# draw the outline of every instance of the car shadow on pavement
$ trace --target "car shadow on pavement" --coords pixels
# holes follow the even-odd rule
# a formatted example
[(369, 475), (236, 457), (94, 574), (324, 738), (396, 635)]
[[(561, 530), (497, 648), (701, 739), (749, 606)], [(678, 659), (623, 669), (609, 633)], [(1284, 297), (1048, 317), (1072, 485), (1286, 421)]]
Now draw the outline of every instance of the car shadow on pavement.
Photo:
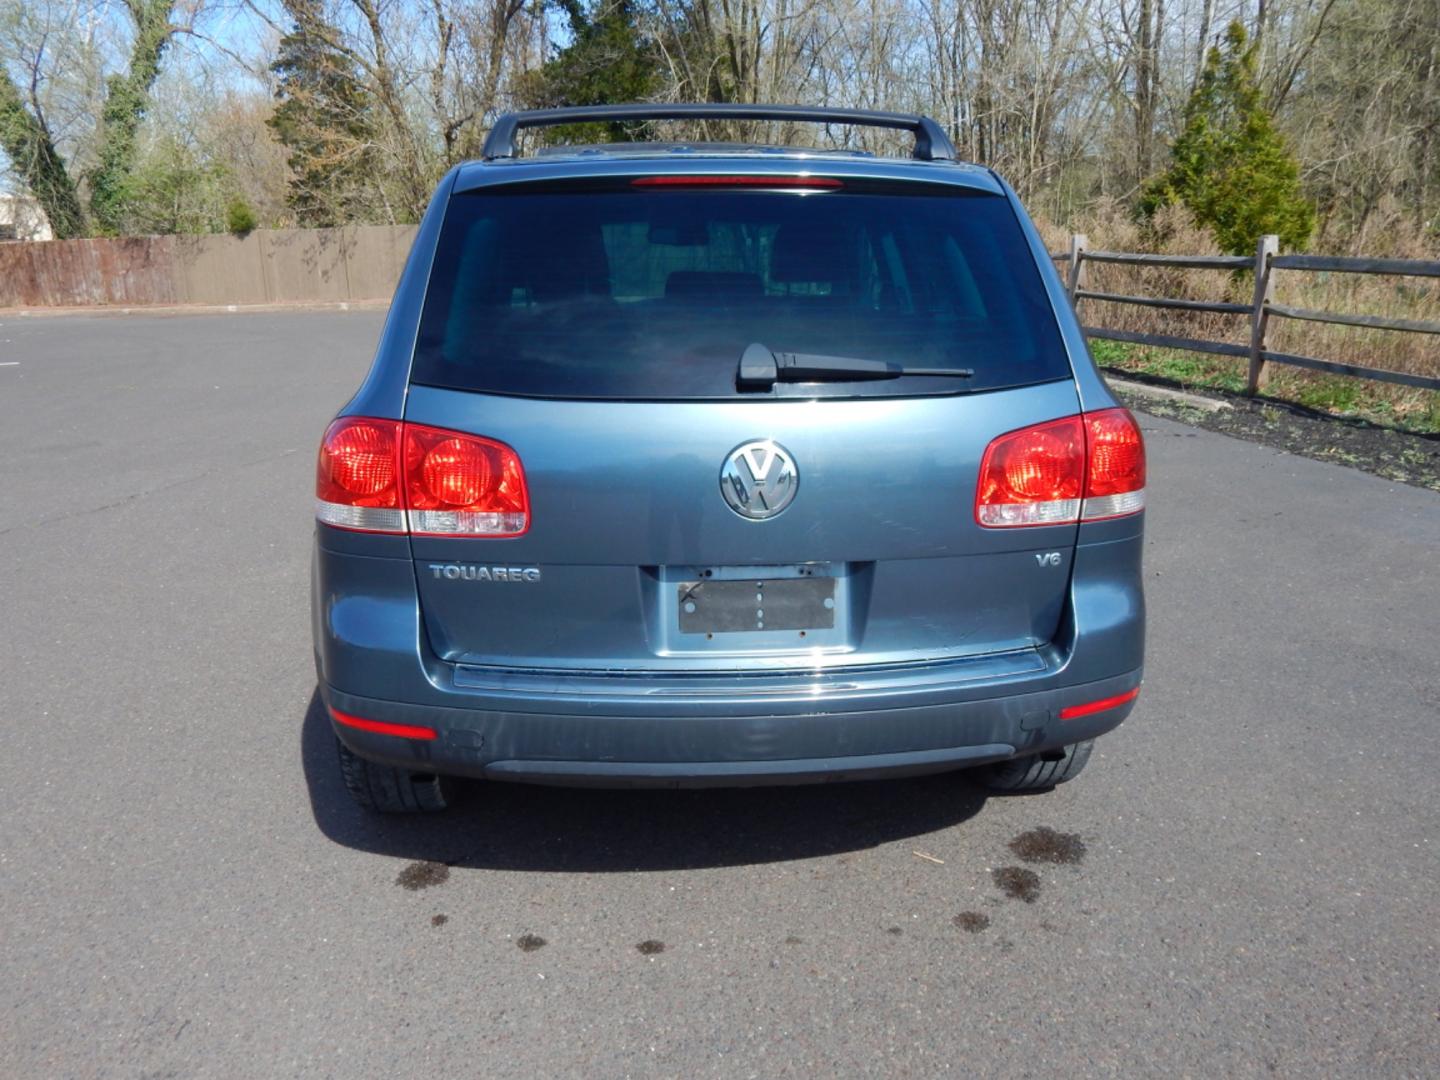
[(384, 816), (367, 813), (352, 802), (341, 781), (330, 722), (317, 692), (312, 695), (301, 732), (302, 761), (315, 822), (328, 839), (356, 850), (465, 868), (573, 872), (614, 872), (735, 866), (843, 853), (928, 834), (968, 821), (982, 809), (987, 793), (953, 773), (889, 781), (740, 789), (652, 790), (573, 789), (512, 783), (468, 783), (455, 807), (441, 815)]

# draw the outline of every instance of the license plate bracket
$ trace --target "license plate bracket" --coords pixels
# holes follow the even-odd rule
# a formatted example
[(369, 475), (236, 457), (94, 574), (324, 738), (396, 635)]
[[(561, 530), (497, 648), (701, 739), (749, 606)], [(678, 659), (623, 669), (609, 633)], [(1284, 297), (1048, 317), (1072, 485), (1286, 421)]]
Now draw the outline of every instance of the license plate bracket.
[(836, 579), (829, 576), (808, 575), (788, 578), (755, 577), (726, 580), (711, 578), (679, 582), (676, 587), (679, 631), (688, 634), (749, 633), (771, 631), (831, 630), (835, 627)]

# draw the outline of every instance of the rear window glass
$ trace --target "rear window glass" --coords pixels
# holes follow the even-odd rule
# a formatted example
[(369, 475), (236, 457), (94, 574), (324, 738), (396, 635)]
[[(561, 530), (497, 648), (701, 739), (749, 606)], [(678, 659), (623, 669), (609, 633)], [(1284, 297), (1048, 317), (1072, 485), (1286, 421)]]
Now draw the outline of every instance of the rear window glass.
[(1005, 199), (996, 196), (754, 190), (567, 190), (523, 193), (522, 187), (460, 194), (447, 207), (420, 326), (411, 381), (441, 387), (540, 397), (683, 399), (733, 398), (740, 355), (752, 342), (783, 352), (884, 360), (910, 367), (973, 368), (971, 380), (915, 375), (885, 380), (776, 385), (770, 396), (873, 396), (963, 392), (1031, 384), (1070, 376), (1052, 309), (1021, 229)]

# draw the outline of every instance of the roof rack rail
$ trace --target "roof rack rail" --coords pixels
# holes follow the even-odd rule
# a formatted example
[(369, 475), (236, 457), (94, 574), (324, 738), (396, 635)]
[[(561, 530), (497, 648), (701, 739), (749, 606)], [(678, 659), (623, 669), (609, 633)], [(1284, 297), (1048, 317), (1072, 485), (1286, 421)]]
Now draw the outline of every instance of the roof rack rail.
[(482, 152), (484, 160), (515, 157), (515, 138), (518, 130), (573, 123), (654, 120), (708, 119), (802, 121), (879, 127), (910, 131), (915, 137), (913, 159), (956, 161), (956, 152), (950, 140), (936, 121), (921, 115), (868, 110), (799, 106), (725, 104), (624, 104), (618, 105), (572, 107), (507, 113), (498, 118), (487, 136)]

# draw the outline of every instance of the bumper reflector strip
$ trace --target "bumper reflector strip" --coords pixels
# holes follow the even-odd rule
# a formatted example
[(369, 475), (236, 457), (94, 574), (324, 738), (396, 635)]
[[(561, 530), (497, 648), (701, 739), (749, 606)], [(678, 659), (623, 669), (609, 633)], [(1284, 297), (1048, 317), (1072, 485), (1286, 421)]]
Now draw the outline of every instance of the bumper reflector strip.
[(1068, 706), (1061, 709), (1059, 717), (1062, 721), (1081, 717), (1115, 708), (1131, 701), (1138, 697), (1140, 690), (1139, 686), (1121, 694), (1078, 705)]
[(436, 731), (427, 727), (384, 722), (357, 717), (331, 708), (330, 713), (338, 724), (369, 732), (403, 738), (423, 740), (433, 740), (437, 738)]

